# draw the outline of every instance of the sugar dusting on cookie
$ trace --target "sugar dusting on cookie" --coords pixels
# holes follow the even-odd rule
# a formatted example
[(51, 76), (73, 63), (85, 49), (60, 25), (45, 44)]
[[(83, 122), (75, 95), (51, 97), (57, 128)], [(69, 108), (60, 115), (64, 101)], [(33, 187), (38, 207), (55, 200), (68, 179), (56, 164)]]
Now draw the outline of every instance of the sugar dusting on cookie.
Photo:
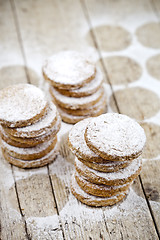
[(75, 84), (80, 83), (89, 78), (95, 73), (95, 68), (93, 63), (88, 60), (87, 60), (85, 56), (75, 51), (63, 51), (54, 55), (47, 60), (46, 61), (43, 67), (43, 70), (50, 80), (52, 80), (57, 83), (62, 84)]
[(102, 115), (91, 121), (88, 125), (86, 129), (86, 139), (87, 143), (90, 147), (94, 149), (94, 151), (99, 153), (102, 157), (109, 160), (113, 160), (119, 158), (123, 159), (131, 157), (137, 157), (142, 151), (144, 147), (146, 141), (146, 137), (143, 128), (134, 120), (125, 115), (116, 113), (108, 113)]
[(38, 88), (32, 85), (28, 84), (16, 84), (18, 85), (13, 85), (1, 90), (0, 93), (0, 121), (5, 124), (5, 122), (9, 122), (12, 127), (16, 127), (15, 126), (18, 122), (25, 121), (29, 121), (37, 115), (41, 114), (42, 110), (43, 111), (47, 104), (47, 102), (44, 96), (44, 93)]
[(48, 131), (47, 130), (51, 128), (53, 122), (56, 120), (57, 116), (57, 110), (56, 106), (52, 103), (50, 103), (50, 106), (45, 116), (42, 118), (37, 122), (31, 125), (24, 127), (14, 128), (13, 131), (14, 131), (12, 134), (12, 129), (10, 129), (10, 134), (16, 137), (32, 137), (32, 135), (34, 135), (39, 136), (44, 134)]
[(82, 172), (83, 172), (86, 176), (88, 171), (89, 172), (91, 176), (95, 176), (100, 179), (100, 178), (105, 181), (115, 181), (123, 180), (127, 179), (136, 173), (141, 167), (141, 159), (140, 157), (138, 158), (133, 160), (128, 166), (123, 169), (118, 170), (120, 171), (114, 172), (108, 172), (110, 173), (100, 172), (95, 170), (88, 167), (76, 158), (75, 159), (75, 166)]

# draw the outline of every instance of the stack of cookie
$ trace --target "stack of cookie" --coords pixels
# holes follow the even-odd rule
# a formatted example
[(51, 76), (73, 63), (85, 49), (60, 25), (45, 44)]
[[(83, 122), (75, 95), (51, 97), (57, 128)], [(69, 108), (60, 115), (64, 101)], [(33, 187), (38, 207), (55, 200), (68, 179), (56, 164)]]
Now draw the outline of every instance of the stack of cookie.
[(139, 175), (141, 168), (141, 162), (140, 155), (142, 152), (146, 139), (144, 131), (138, 123), (132, 119), (124, 115), (115, 113), (107, 113), (98, 117), (85, 119), (76, 124), (70, 131), (68, 140), (70, 149), (76, 157), (75, 160), (75, 165), (76, 171), (72, 179), (71, 186), (71, 191), (77, 199), (86, 204), (92, 206), (103, 206), (112, 205), (123, 199), (126, 195), (130, 186), (135, 178)]
[(5, 159), (12, 164), (19, 167), (24, 168), (29, 168), (40, 167), (45, 165), (53, 161), (56, 156), (58, 151), (57, 142), (57, 137), (56, 135), (60, 128), (61, 124), (61, 120), (56, 108), (56, 107), (53, 103), (49, 104), (46, 100), (44, 95), (42, 91), (38, 88), (32, 85), (28, 84), (16, 84), (8, 87), (0, 91), (0, 111), (1, 133), (1, 142), (2, 152)]
[(76, 123), (81, 120), (90, 116), (97, 116), (103, 113), (105, 109), (106, 105), (106, 99), (103, 87), (102, 85), (103, 81), (103, 77), (101, 72), (99, 68), (89, 61), (87, 59), (84, 55), (74, 51), (65, 51), (54, 55), (47, 60), (46, 61), (43, 67), (43, 73), (44, 77), (50, 84), (50, 89), (49, 89), (53, 102), (56, 104), (63, 121), (69, 123)]

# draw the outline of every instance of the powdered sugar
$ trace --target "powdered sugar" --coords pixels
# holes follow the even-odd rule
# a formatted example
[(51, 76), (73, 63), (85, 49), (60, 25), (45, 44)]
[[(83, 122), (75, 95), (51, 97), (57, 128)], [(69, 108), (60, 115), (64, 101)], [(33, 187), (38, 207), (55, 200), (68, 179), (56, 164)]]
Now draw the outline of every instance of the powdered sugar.
[(65, 121), (72, 123), (75, 123), (79, 122), (79, 121), (84, 119), (85, 118), (94, 116), (93, 117), (100, 115), (103, 111), (104, 112), (105, 107), (104, 103), (103, 105), (96, 109), (92, 109), (94, 110), (87, 113), (89, 114), (83, 115), (78, 115), (78, 116), (70, 114), (63, 110), (64, 109), (58, 106), (57, 107), (58, 110), (64, 122)]
[(13, 157), (9, 155), (5, 152), (3, 152), (3, 154), (6, 160), (12, 164), (19, 167), (25, 168), (29, 168), (40, 167), (52, 162), (54, 160), (58, 153), (58, 144), (56, 144), (52, 150), (53, 151), (51, 151), (47, 154), (41, 158), (35, 159), (36, 160), (32, 160), (26, 161), (28, 160), (23, 160), (16, 158)]
[(87, 118), (89, 119), (84, 119), (84, 120), (79, 122), (73, 126), (69, 133), (69, 141), (71, 145), (71, 150), (73, 153), (74, 154), (81, 157), (82, 159), (85, 155), (85, 158), (99, 159), (99, 156), (91, 150), (90, 149), (87, 145), (85, 140), (84, 135), (86, 128), (86, 127), (91, 120), (91, 118)]
[(76, 158), (75, 159), (75, 163), (76, 167), (82, 171), (82, 172), (86, 172), (87, 171), (96, 176), (103, 179), (108, 181), (111, 180), (115, 180), (117, 181), (122, 179), (126, 179), (130, 177), (138, 171), (141, 166), (141, 161), (140, 157), (138, 158), (133, 160), (128, 166), (123, 169), (118, 170), (120, 171), (108, 173), (100, 172), (90, 168), (85, 165), (80, 161)]
[(104, 89), (102, 87), (95, 93), (91, 95), (83, 97), (78, 98), (65, 96), (58, 92), (55, 88), (51, 87), (50, 90), (50, 92), (53, 97), (58, 104), (66, 108), (75, 109), (82, 108), (80, 109), (87, 108), (93, 104), (97, 102), (104, 93)]
[(46, 115), (37, 122), (29, 126), (24, 127), (20, 128), (15, 128), (13, 133), (10, 129), (12, 135), (16, 137), (24, 137), (29, 138), (34, 136), (32, 135), (36, 135), (36, 137), (37, 137), (46, 133), (48, 129), (49, 131), (51, 127), (56, 119), (58, 113), (57, 112), (56, 106), (52, 103), (50, 103), (50, 106), (48, 110)]
[(46, 106), (47, 105), (47, 101), (46, 101), (43, 93), (40, 89), (35, 86), (28, 84), (16, 84), (18, 85), (13, 85), (1, 90), (0, 93), (0, 121), (5, 124), (5, 121), (9, 122), (12, 127), (15, 127), (17, 122), (22, 121), (28, 121), (33, 118), (37, 115), (41, 113)]
[(116, 186), (112, 185), (114, 186), (109, 186), (100, 184), (96, 184), (86, 181), (88, 180), (84, 178), (86, 177), (83, 177), (76, 172), (75, 171), (75, 176), (76, 176), (80, 179), (81, 183), (82, 181), (85, 185), (90, 184), (88, 185), (94, 188), (98, 189), (102, 191), (108, 191), (112, 190), (117, 192), (118, 190), (122, 188), (129, 187), (129, 185), (132, 183), (128, 183), (121, 185)]
[(103, 80), (103, 76), (101, 71), (97, 66), (96, 70), (96, 74), (95, 78), (88, 83), (81, 87), (77, 89), (70, 89), (65, 91), (64, 95), (69, 95), (69, 94), (74, 97), (83, 97), (83, 95), (85, 96), (93, 94), (102, 84)]
[(75, 51), (63, 51), (54, 55), (47, 60), (46, 61), (43, 67), (43, 70), (46, 76), (51, 80), (59, 84), (63, 84), (67, 85), (68, 84), (74, 85), (81, 83), (85, 80), (91, 77), (95, 74), (95, 69), (94, 64), (88, 61), (85, 56)]
[(89, 199), (94, 201), (95, 200), (101, 202), (99, 201), (112, 200), (117, 199), (117, 197), (121, 195), (125, 196), (127, 192), (117, 193), (119, 194), (109, 197), (99, 197), (91, 195), (82, 190), (76, 181), (73, 175), (72, 177), (71, 184), (74, 189), (78, 195), (80, 195), (84, 197), (85, 199)]
[(100, 116), (92, 120), (88, 125), (86, 129), (86, 136), (87, 142), (101, 154), (106, 155), (113, 159), (113, 160), (118, 157), (122, 159), (126, 157), (131, 157), (138, 154), (142, 151), (145, 144), (146, 140), (145, 134), (143, 128), (134, 120), (125, 115), (114, 113), (108, 113)]
[(23, 156), (24, 155), (28, 155), (37, 154), (42, 152), (46, 150), (55, 140), (55, 138), (54, 138), (50, 140), (37, 145), (33, 147), (27, 148), (21, 148), (12, 146), (6, 143), (5, 141), (1, 140), (2, 145), (2, 149), (3, 148), (7, 150), (7, 152), (12, 152), (16, 154), (19, 154)]

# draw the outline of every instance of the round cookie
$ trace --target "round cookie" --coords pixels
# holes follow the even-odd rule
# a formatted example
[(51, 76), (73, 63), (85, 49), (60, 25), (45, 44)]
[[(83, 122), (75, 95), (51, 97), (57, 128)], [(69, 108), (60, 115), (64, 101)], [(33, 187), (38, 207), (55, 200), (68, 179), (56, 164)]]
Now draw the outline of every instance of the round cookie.
[(16, 84), (18, 85), (13, 85), (3, 89), (0, 92), (0, 123), (8, 127), (20, 127), (27, 126), (36, 122), (45, 115), (46, 111), (47, 111), (48, 105), (43, 93), (39, 88), (30, 84)]
[(89, 61), (84, 55), (75, 51), (63, 51), (54, 55), (47, 59), (43, 67), (43, 74), (45, 79), (50, 82), (50, 84), (60, 89), (76, 89), (81, 87), (85, 84), (91, 81), (95, 76), (96, 70), (94, 64)]
[(93, 161), (93, 162), (83, 160), (83, 159), (78, 156), (77, 157), (79, 161), (80, 161), (87, 166), (88, 166), (88, 167), (101, 172), (115, 172), (126, 167), (130, 164), (130, 161), (110, 161), (104, 160), (104, 162), (98, 163)]
[(91, 120), (93, 118), (88, 118), (81, 121), (79, 122), (73, 126), (69, 133), (68, 142), (68, 144), (73, 154), (77, 156), (77, 158), (80, 158), (86, 161), (93, 162), (93, 161), (99, 163), (104, 163), (104, 159), (102, 159), (99, 155), (95, 153), (87, 146), (84, 136), (85, 131), (88, 124)]
[(53, 149), (57, 142), (57, 136), (49, 141), (41, 143), (36, 146), (29, 148), (22, 148), (14, 147), (8, 144), (2, 140), (1, 142), (1, 146), (3, 150), (4, 151), (11, 156), (18, 159), (25, 160), (33, 160), (44, 157), (47, 154)]
[(59, 115), (58, 118), (55, 124), (51, 130), (50, 132), (49, 130), (49, 132), (38, 137), (32, 138), (21, 138), (15, 137), (11, 135), (8, 134), (8, 137), (12, 139), (14, 141), (25, 144), (29, 145), (31, 147), (35, 146), (46, 141), (48, 141), (52, 138), (54, 138), (57, 133), (60, 129), (61, 125), (61, 119)]
[(57, 144), (56, 144), (53, 150), (43, 157), (35, 160), (28, 160), (30, 161), (25, 160), (21, 160), (13, 157), (8, 154), (2, 149), (2, 152), (5, 159), (6, 160), (10, 163), (18, 167), (23, 168), (35, 168), (44, 166), (53, 162), (55, 159), (58, 153), (58, 149)]
[(56, 88), (56, 90), (62, 94), (63, 95), (70, 97), (78, 97), (76, 98), (88, 96), (94, 93), (102, 86), (103, 80), (103, 76), (101, 71), (100, 68), (96, 68), (96, 73), (95, 78), (91, 80), (91, 81), (80, 88), (76, 89), (68, 89), (68, 90)]
[(57, 106), (57, 108), (61, 116), (63, 121), (67, 123), (74, 124), (88, 117), (94, 117), (98, 116), (103, 113), (104, 113), (104, 112), (106, 108), (105, 104), (104, 106), (102, 106), (98, 109), (94, 111), (91, 111), (89, 115), (81, 116), (76, 116), (68, 114), (61, 109), (61, 108)]
[(86, 142), (90, 149), (103, 158), (107, 160), (120, 160), (122, 161), (135, 158), (141, 154), (144, 147), (146, 141), (146, 137), (143, 128), (134, 120), (125, 115), (116, 113), (108, 113), (100, 116), (94, 119), (89, 122), (86, 128), (85, 134), (85, 138)]
[(62, 110), (68, 114), (75, 116), (87, 116), (87, 115), (89, 116), (92, 112), (97, 111), (99, 110), (97, 109), (102, 109), (104, 107), (105, 109), (106, 105), (106, 96), (104, 93), (97, 103), (93, 105), (88, 108), (84, 109), (76, 109), (76, 110), (64, 108), (60, 107)]
[(50, 86), (49, 92), (50, 90), (51, 97), (53, 98), (54, 102), (58, 104), (60, 107), (67, 108), (75, 110), (76, 109), (85, 109), (90, 107), (98, 102), (102, 97), (104, 93), (104, 90), (102, 86), (98, 91), (91, 95), (79, 98), (65, 96), (58, 92), (55, 88), (51, 87)]
[(132, 181), (138, 176), (141, 170), (141, 162), (140, 158), (134, 159), (127, 167), (116, 172), (108, 172), (110, 173), (100, 172), (90, 168), (85, 165), (80, 161), (76, 158), (75, 159), (75, 167), (78, 173), (84, 177), (90, 182), (97, 184), (112, 185), (122, 185)]
[(81, 188), (84, 191), (89, 194), (100, 197), (110, 197), (118, 194), (119, 193), (123, 192), (128, 190), (128, 189), (131, 184), (131, 182), (128, 183), (123, 185), (113, 186), (99, 185), (92, 183), (88, 181), (77, 173), (76, 171), (75, 174), (75, 178), (78, 184)]
[(71, 191), (72, 193), (78, 200), (87, 205), (96, 207), (109, 206), (113, 205), (118, 202), (122, 200), (126, 196), (127, 192), (123, 192), (118, 194), (114, 196), (108, 197), (98, 197), (88, 194), (81, 189), (76, 181), (74, 177), (72, 177), (71, 184)]
[(24, 127), (14, 128), (10, 128), (4, 127), (5, 131), (9, 134), (16, 137), (25, 138), (32, 138), (40, 136), (44, 134), (45, 134), (50, 131), (56, 122), (58, 113), (57, 112), (56, 106), (52, 103), (49, 108), (45, 116), (37, 122), (31, 125)]
[(1, 128), (1, 132), (0, 135), (2, 139), (10, 145), (16, 147), (23, 148), (32, 147), (30, 145), (23, 143), (15, 141), (8, 136), (3, 129), (4, 128)]

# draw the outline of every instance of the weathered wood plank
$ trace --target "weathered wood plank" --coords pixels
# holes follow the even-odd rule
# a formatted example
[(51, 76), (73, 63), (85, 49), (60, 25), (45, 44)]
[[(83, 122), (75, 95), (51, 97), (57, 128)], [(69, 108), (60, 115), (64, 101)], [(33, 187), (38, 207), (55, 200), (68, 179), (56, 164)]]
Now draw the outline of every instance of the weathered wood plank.
[[(114, 96), (118, 105), (119, 110), (121, 113), (130, 114), (128, 103), (137, 104), (138, 110), (135, 108), (133, 108), (132, 113), (132, 117), (136, 118), (140, 112), (144, 112), (139, 100), (142, 97), (139, 94), (139, 99), (136, 100), (134, 96), (129, 103), (123, 100), (124, 96), (127, 97), (127, 95), (124, 95), (126, 90), (130, 87), (129, 85), (132, 79), (135, 66), (135, 64), (132, 65), (130, 61), (130, 68), (131, 66), (130, 72), (127, 72), (128, 76), (126, 78), (126, 72), (124, 68), (114, 69), (114, 63), (119, 63), (118, 67), (121, 66), (121, 62), (117, 59), (111, 63), (109, 57), (122, 56), (126, 56), (137, 61), (142, 71), (146, 73), (146, 70), (144, 66), (145, 60), (149, 57), (149, 53), (155, 53), (155, 51), (145, 50), (140, 44), (136, 42), (134, 34), (136, 28), (148, 21), (156, 21), (156, 16), (152, 13), (152, 8), (148, 2), (144, 1), (140, 3), (135, 1), (131, 3), (127, 1), (117, 1), (113, 3), (112, 1), (101, 1), (99, 2), (87, 0), (82, 3), (86, 12), (86, 16), (91, 25), (95, 41), (102, 57), (102, 60), (107, 73), (109, 82), (114, 90)], [(150, 236), (151, 240), (152, 239), (156, 238), (156, 233), (149, 210), (146, 203), (141, 187), (140, 183), (138, 183), (138, 189), (137, 202), (138, 200), (138, 196), (142, 196), (144, 200), (139, 203), (144, 210), (142, 215), (141, 213), (141, 224), (137, 224), (140, 219), (137, 212), (136, 220), (135, 222), (131, 212), (129, 219), (128, 217), (126, 222), (125, 217), (121, 218), (118, 225), (121, 225), (121, 232), (118, 228), (113, 235), (114, 237), (117, 236), (117, 231), (122, 234), (123, 238), (136, 238), (134, 239), (142, 238), (146, 238)], [(119, 40), (118, 38), (114, 39), (117, 36), (112, 31), (113, 39), (109, 37), (105, 31), (108, 31), (107, 25), (114, 26), (120, 26), (130, 32), (130, 36), (132, 39), (132, 44), (124, 47), (124, 42)], [(147, 88), (147, 84), (153, 86), (152, 79), (148, 79), (148, 84), (145, 78), (144, 82), (143, 75), (139, 75), (139, 79), (134, 79), (135, 83), (134, 84), (136, 87), (136, 80), (138, 85)], [(105, 41), (111, 41), (118, 41), (119, 46), (125, 48), (117, 50), (115, 48), (114, 42), (111, 44), (104, 44)], [(121, 102), (116, 95), (116, 91), (118, 88), (117, 84), (120, 84), (120, 89), (122, 89)], [(115, 77), (114, 71), (119, 71), (119, 75)], [(123, 31), (121, 34), (123, 34), (123, 40), (127, 39)], [(112, 229), (112, 225), (107, 221), (109, 227), (107, 228)], [(148, 229), (146, 235), (144, 235), (144, 229)], [(116, 105), (114, 107), (114, 111), (118, 111)], [(158, 212), (154, 212), (155, 216), (159, 214)], [(142, 172), (142, 183), (144, 176)], [(138, 80), (141, 81), (141, 84), (138, 83)], [(155, 225), (158, 226), (158, 220)], [(121, 78), (119, 82), (118, 76)], [(126, 106), (122, 104), (126, 102)], [(154, 87), (150, 89), (155, 90)], [(143, 56), (143, 52), (146, 52)], [(125, 90), (123, 94), (123, 89)], [(143, 208), (142, 206), (142, 202), (143, 202)], [(114, 97), (113, 102), (114, 104)], [(153, 211), (154, 209), (150, 210)]]
[[(37, 239), (38, 237), (41, 239), (63, 239), (62, 232), (60, 227), (56, 209), (47, 170), (47, 166), (42, 176), (38, 173), (33, 176), (34, 171), (24, 171), (10, 165), (1, 157), (1, 175), (0, 179), (1, 187), (1, 193), (0, 197), (1, 203), (1, 239)], [(1, 49), (0, 76), (0, 88), (2, 88), (15, 83), (27, 83), (26, 70), (24, 64), (24, 57), (20, 45), (20, 39), (18, 36), (17, 27), (15, 23), (15, 13), (9, 1), (0, 1), (0, 27), (1, 35), (0, 39), (1, 43), (0, 45)], [(29, 71), (32, 73), (33, 84), (35, 82), (33, 71)], [(43, 218), (40, 222), (39, 217), (43, 214)], [(44, 226), (40, 223), (43, 221)]]
[(18, 195), (21, 210), (25, 218), (27, 224), (27, 228), (30, 239), (63, 239), (62, 231), (60, 226), (55, 203), (53, 196), (50, 182), (48, 174), (47, 167), (39, 168), (41, 169), (25, 170), (14, 167), (14, 176), (15, 176)]
[[(23, 59), (20, 51), (13, 17), (9, 1), (0, 1), (0, 33), (1, 31), (0, 40), (1, 44), (0, 45), (1, 56), (0, 61), (0, 89), (13, 83), (26, 82), (25, 72), (22, 66), (23, 64)], [(27, 233), (25, 225), (25, 221), (21, 214), (21, 213), (17, 199), (17, 195), (15, 186), (15, 182), (13, 177), (11, 165), (5, 162), (0, 152), (1, 169), (0, 167), (0, 203), (1, 207), (0, 211), (1, 227), (1, 233), (0, 237), (2, 240), (7, 239), (9, 240), (14, 239), (28, 239)]]
[[(24, 50), (27, 66), (31, 68), (36, 77), (36, 84), (39, 77), (41, 80), (41, 66), (44, 58), (52, 54), (56, 51), (69, 48), (87, 51), (88, 49), (87, 41), (94, 44), (89, 33), (89, 37), (85, 38), (86, 34), (89, 30), (88, 24), (84, 18), (79, 1), (67, 1), (63, 2), (55, 1), (20, 1), (16, 0), (16, 13), (19, 21), (20, 31), (22, 38)], [(53, 186), (53, 190), (56, 197), (56, 202), (63, 227), (66, 239), (88, 239), (89, 237), (95, 239), (119, 239), (123, 237), (127, 238), (129, 236), (134, 239), (142, 238), (143, 237), (142, 233), (146, 227), (151, 226), (151, 218), (148, 218), (146, 214), (146, 203), (144, 199), (139, 198), (135, 195), (140, 201), (140, 205), (135, 206), (145, 211), (142, 213), (137, 211), (132, 216), (128, 224), (128, 217), (125, 216), (126, 213), (130, 213), (130, 209), (135, 208), (134, 202), (128, 205), (133, 195), (129, 195), (128, 200), (124, 201), (125, 207), (123, 204), (110, 209), (106, 208), (103, 213), (101, 209), (86, 208), (88, 207), (76, 202), (78, 201), (70, 194), (69, 187), (69, 179), (74, 167), (64, 159), (60, 157), (50, 167), (50, 173)], [(54, 214), (45, 218), (42, 216), (45, 211), (43, 210), (40, 216), (40, 208), (37, 209), (37, 213), (33, 208), (31, 212), (36, 215), (28, 218), (29, 231), (30, 231), (34, 240), (39, 232), (38, 227), (41, 235), (45, 228), (45, 234), (50, 234), (51, 228), (48, 229), (48, 221), (54, 221)], [(14, 168), (15, 176), (17, 183), (17, 188), (20, 195), (22, 206), (24, 206), (24, 193), (20, 181), (22, 177), (18, 178), (18, 175)], [(34, 175), (30, 177), (25, 172), (25, 176), (29, 177), (28, 183), (37, 185), (41, 184), (40, 179)], [(142, 214), (143, 218), (147, 217), (148, 222), (145, 224), (144, 222), (139, 226), (137, 219), (138, 214)], [(29, 191), (31, 185), (27, 185), (27, 193), (33, 203), (32, 206), (39, 201), (39, 193), (36, 201), (31, 197), (33, 197)], [(147, 234), (152, 239), (157, 239), (154, 230), (152, 232), (151, 228), (147, 228), (148, 230)], [(120, 219), (115, 223), (118, 211), (120, 211)], [(133, 235), (133, 231), (129, 232), (130, 226), (136, 231), (136, 235)], [(136, 190), (143, 196), (140, 186)], [(59, 232), (59, 225), (56, 224), (54, 229)], [(30, 213), (29, 210), (24, 208), (26, 216)], [(28, 77), (34, 81), (34, 78), (30, 72)], [(51, 197), (50, 189), (46, 192)], [(90, 54), (95, 53), (92, 48)], [(37, 194), (38, 189), (35, 189), (35, 193)], [(43, 188), (49, 184), (45, 185), (42, 184)], [(45, 171), (45, 179), (46, 177), (46, 169)], [(57, 216), (55, 221), (57, 224)], [(96, 55), (91, 55), (96, 58)], [(35, 182), (35, 177), (38, 180)], [(53, 212), (53, 205), (51, 208)], [(33, 173), (31, 170), (31, 176)], [(100, 5), (95, 5), (97, 7)], [(71, 161), (69, 156), (69, 161)], [(143, 203), (145, 207), (143, 208)]]
[[(64, 49), (70, 49), (86, 50), (88, 47), (84, 38), (82, 37), (88, 26), (84, 18), (80, 3), (77, 1), (64, 1), (66, 2), (52, 1), (40, 1), (39, 2), (33, 1), (16, 1), (17, 14), (19, 21), (27, 62), (28, 65), (38, 72), (41, 72), (42, 60), (49, 55), (53, 54), (56, 51)], [(97, 238), (102, 235), (107, 239), (109, 238), (103, 218), (102, 210), (99, 210), (99, 216), (98, 223), (94, 219), (90, 220), (90, 214), (85, 218), (83, 207), (79, 207), (76, 199), (70, 194), (69, 187), (70, 176), (74, 167), (67, 163), (65, 159), (61, 158), (56, 160), (56, 162), (49, 166), (53, 188), (56, 199), (58, 209), (64, 232), (65, 239), (87, 239), (88, 237)], [(70, 199), (68, 203), (70, 211), (70, 218), (67, 210), (64, 214), (62, 209), (67, 197)], [(30, 21), (29, 25), (33, 25), (30, 29), (30, 38), (26, 37), (28, 25), (28, 19)], [(62, 184), (59, 176), (65, 176)], [(92, 211), (92, 217), (98, 211)], [(37, 50), (34, 53), (30, 50), (34, 48)], [(60, 168), (63, 161), (64, 163), (64, 168)], [(34, 61), (39, 55), (39, 61)], [(72, 201), (76, 204), (72, 208)], [(78, 215), (76, 210), (78, 206), (79, 210)], [(54, 169), (56, 174), (51, 170)], [(40, 4), (42, 8), (38, 8)], [(72, 32), (68, 30), (72, 28)], [(99, 228), (95, 228), (98, 224)], [(76, 28), (78, 24), (79, 28)], [(40, 36), (38, 38), (34, 36)]]
[[(16, 1), (17, 14), (19, 21), (21, 34), (28, 66), (30, 66), (40, 74), (43, 59), (57, 51), (65, 49), (87, 50), (88, 48), (85, 38), (83, 38), (84, 34), (88, 29), (88, 25), (84, 17), (79, 1), (71, 1), (71, 0), (60, 2), (47, 0), (49, 1)], [(57, 205), (61, 223), (64, 231), (64, 235), (66, 239), (87, 239), (89, 236), (93, 239), (103, 236), (109, 240), (109, 236), (103, 218), (103, 213), (101, 209), (99, 210), (91, 210), (87, 213), (86, 207), (78, 203), (76, 199), (71, 195), (69, 181), (73, 170), (73, 166), (60, 156), (49, 168), (50, 173)], [(94, 215), (99, 211), (99, 217), (97, 222), (94, 218)], [(30, 25), (30, 33), (29, 37), (26, 37), (28, 30), (27, 30)], [(89, 49), (89, 53), (94, 53), (93, 49)], [(85, 219), (85, 215), (84, 211), (86, 211), (87, 216)], [(32, 49), (36, 49), (33, 53)], [(64, 146), (64, 148), (67, 154), (67, 151)], [(77, 209), (79, 210), (77, 215)], [(90, 219), (91, 215), (93, 219)], [(96, 227), (98, 224), (99, 228)], [(69, 208), (70, 214), (68, 211)]]

